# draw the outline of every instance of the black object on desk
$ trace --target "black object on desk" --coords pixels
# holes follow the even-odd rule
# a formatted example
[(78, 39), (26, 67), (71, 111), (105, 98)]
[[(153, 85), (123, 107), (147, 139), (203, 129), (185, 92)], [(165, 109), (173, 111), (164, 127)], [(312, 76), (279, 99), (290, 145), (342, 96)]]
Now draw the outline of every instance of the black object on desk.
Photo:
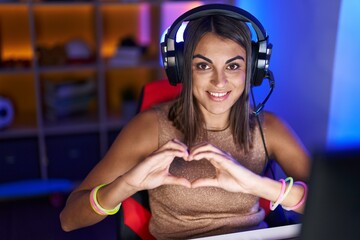
[(328, 152), (314, 155), (312, 169), (309, 182), (309, 191), (301, 232), (301, 239), (306, 240), (333, 240), (360, 239), (360, 149), (353, 149), (351, 150), (345, 150)]

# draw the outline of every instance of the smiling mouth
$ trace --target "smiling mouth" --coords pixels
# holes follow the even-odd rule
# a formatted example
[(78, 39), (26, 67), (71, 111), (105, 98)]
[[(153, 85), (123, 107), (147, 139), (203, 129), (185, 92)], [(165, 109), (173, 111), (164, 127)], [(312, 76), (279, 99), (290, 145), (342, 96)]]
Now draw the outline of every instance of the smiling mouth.
[(228, 92), (212, 92), (208, 91), (208, 93), (212, 100), (213, 99), (217, 101), (220, 101), (225, 100), (230, 93), (230, 91)]

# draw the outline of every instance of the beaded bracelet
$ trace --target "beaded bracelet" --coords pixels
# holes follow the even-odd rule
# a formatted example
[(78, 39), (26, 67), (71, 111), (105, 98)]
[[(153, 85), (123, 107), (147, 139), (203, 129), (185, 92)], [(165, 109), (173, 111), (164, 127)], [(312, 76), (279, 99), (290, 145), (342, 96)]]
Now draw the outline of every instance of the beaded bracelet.
[(100, 188), (106, 185), (107, 184), (102, 184), (98, 186), (94, 188), (93, 188), (90, 194), (90, 204), (95, 213), (99, 214), (100, 215), (112, 215), (116, 214), (119, 210), (121, 205), (121, 203), (114, 208), (109, 210), (102, 208), (100, 204), (98, 203), (97, 198), (97, 193)]
[[(270, 210), (274, 211), (278, 205), (282, 203), (285, 198), (286, 198), (290, 191), (293, 185), (293, 178), (291, 177), (287, 177), (285, 180), (281, 179), (279, 180), (282, 182), (282, 186), (281, 193), (276, 202), (274, 203), (271, 202), (273, 201), (270, 201)], [(289, 182), (289, 184), (285, 191), (286, 182)]]
[(295, 206), (289, 207), (284, 207), (282, 208), (288, 211), (293, 210), (294, 210), (298, 208), (303, 205), (307, 197), (308, 188), (306, 184), (304, 182), (300, 181), (297, 181), (293, 184), (297, 184), (302, 185), (304, 189), (304, 193), (302, 198)]

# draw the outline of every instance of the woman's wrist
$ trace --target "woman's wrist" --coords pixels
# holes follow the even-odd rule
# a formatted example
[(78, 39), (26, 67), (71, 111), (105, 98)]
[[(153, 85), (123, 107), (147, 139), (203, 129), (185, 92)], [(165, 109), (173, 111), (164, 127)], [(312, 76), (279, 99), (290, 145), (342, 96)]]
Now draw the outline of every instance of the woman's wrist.
[(261, 175), (254, 174), (253, 179), (250, 180), (252, 181), (248, 181), (252, 184), (247, 187), (247, 189), (248, 191), (246, 192), (252, 195), (258, 196), (264, 194), (262, 193), (264, 189), (263, 189), (265, 185), (264, 177), (260, 176)]
[(137, 185), (133, 184), (131, 180), (128, 180), (132, 178), (131, 173), (131, 171), (128, 172), (119, 177), (118, 178), (117, 180), (121, 182), (122, 183), (120, 183), (126, 192), (130, 192), (131, 194), (130, 196), (135, 193), (142, 190), (146, 190), (145, 189), (140, 187), (141, 186), (135, 186)]
[(117, 179), (98, 190), (97, 197), (98, 201), (100, 205), (107, 209), (111, 209), (115, 207), (120, 203), (137, 192), (137, 190), (130, 185), (124, 180), (122, 176), (121, 176), (117, 178)]
[(89, 197), (91, 208), (92, 206), (93, 211), (99, 215), (113, 215), (115, 214), (119, 211), (121, 204), (120, 202), (118, 205), (111, 209), (107, 209), (102, 207), (99, 203), (98, 201), (97, 192), (103, 187), (107, 185), (105, 184), (101, 184), (96, 187), (94, 187), (90, 193), (90, 199)]
[(286, 183), (285, 188), (282, 181), (275, 180), (262, 176), (260, 176), (261, 179), (259, 180), (254, 188), (254, 192), (252, 194), (264, 199), (266, 199), (273, 202), (273, 206), (274, 210), (278, 203), (282, 205), (284, 209), (289, 210), (295, 210), (299, 212), (303, 212), (303, 207), (306, 201), (307, 193), (307, 187), (306, 183), (301, 182), (297, 181), (298, 182), (291, 183), (292, 179), (287, 182), (288, 177), (284, 182)]
[(282, 183), (269, 178), (264, 176), (259, 176), (258, 180), (256, 181), (256, 185), (254, 185), (253, 193), (252, 194), (257, 196), (261, 198), (267, 199), (271, 201), (276, 201), (278, 197), (281, 192), (282, 187)]

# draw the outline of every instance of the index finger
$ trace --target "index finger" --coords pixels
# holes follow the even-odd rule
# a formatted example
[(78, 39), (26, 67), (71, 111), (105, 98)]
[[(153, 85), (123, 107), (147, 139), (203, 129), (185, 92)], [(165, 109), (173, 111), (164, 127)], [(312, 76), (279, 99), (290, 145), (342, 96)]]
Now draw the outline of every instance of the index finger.
[(223, 151), (215, 146), (209, 143), (202, 143), (197, 145), (196, 145), (192, 148), (191, 149), (189, 157), (192, 158), (196, 155), (207, 152), (207, 153), (211, 153), (211, 152), (219, 154), (224, 154), (224, 151)]

